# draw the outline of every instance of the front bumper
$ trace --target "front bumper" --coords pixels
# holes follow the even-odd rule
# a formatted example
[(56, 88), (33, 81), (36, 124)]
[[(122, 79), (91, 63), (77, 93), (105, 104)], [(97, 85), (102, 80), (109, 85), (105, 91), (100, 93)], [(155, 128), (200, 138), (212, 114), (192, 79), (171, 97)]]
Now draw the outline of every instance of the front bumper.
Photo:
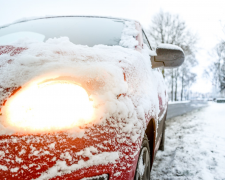
[[(118, 142), (119, 140), (114, 133), (107, 133), (99, 134), (99, 128), (95, 127), (93, 131), (91, 131), (92, 137), (85, 136), (82, 138), (74, 138), (63, 133), (39, 135), (28, 135), (24, 136), (12, 135), (8, 135), (0, 136), (0, 152), (3, 154), (0, 157), (0, 167), (5, 167), (0, 169), (0, 175), (1, 179), (27, 180), (36, 179), (42, 179), (44, 178), (53, 180), (66, 179), (80, 180), (84, 178), (94, 179), (98, 178), (101, 180), (103, 178), (111, 180), (115, 179), (119, 180), (129, 179), (133, 179), (135, 173), (137, 158), (138, 160), (138, 153), (134, 154), (133, 149), (138, 151), (139, 147), (137, 143), (130, 144), (130, 146), (125, 143)], [(96, 152), (90, 151), (92, 155), (84, 155), (90, 153), (84, 150), (92, 146), (98, 150)], [(119, 154), (119, 158), (114, 161), (110, 161), (115, 152)], [(58, 166), (59, 162), (65, 164)], [(95, 163), (90, 164), (90, 160)], [(104, 177), (106, 173), (108, 178)], [(84, 164), (84, 167), (79, 165)], [(78, 168), (71, 168), (77, 166)]]

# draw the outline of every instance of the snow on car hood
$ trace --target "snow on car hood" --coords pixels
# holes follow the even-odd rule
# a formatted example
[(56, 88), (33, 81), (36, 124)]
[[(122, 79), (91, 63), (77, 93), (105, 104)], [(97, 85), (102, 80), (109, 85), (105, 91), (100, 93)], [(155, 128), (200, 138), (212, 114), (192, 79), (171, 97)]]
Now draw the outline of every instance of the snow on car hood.
[[(1, 92), (10, 87), (24, 87), (33, 82), (41, 82), (47, 79), (56, 78), (62, 76), (66, 76), (75, 78), (89, 90), (91, 99), (94, 101), (95, 111), (92, 123), (104, 123), (104, 120), (113, 116), (118, 119), (125, 119), (127, 123), (123, 130), (124, 132), (133, 134), (133, 141), (135, 141), (139, 135), (138, 131), (146, 126), (145, 117), (147, 113), (156, 118), (159, 112), (158, 92), (165, 95), (163, 88), (163, 80), (159, 78), (159, 72), (152, 70), (147, 49), (143, 50), (142, 53), (129, 49), (117, 46), (113, 47), (99, 45), (91, 48), (86, 46), (75, 45), (69, 41), (66, 37), (57, 39), (50, 39), (44, 43), (28, 43), (20, 43), (19, 47), (28, 48), (20, 54), (13, 56), (9, 54), (1, 55), (1, 71), (0, 82)], [(1, 134), (6, 133), (10, 133), (9, 128), (1, 125)], [(0, 97), (2, 101), (8, 98), (9, 94), (5, 93)], [(23, 129), (11, 129), (11, 132), (23, 132)], [(5, 64), (10, 58), (11, 64)], [(1, 118), (2, 123), (4, 120), (4, 114)], [(163, 98), (163, 103), (165, 103), (165, 98)], [(4, 105), (1, 110), (4, 111)], [(74, 130), (76, 134), (79, 131)], [(91, 82), (92, 86), (88, 87)], [(70, 128), (69, 132), (73, 132)]]

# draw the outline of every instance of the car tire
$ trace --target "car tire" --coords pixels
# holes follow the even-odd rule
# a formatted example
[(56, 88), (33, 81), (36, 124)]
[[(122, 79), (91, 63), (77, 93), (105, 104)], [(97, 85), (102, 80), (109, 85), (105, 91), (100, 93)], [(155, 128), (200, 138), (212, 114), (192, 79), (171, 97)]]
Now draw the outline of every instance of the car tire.
[(165, 131), (166, 125), (164, 120), (163, 131), (162, 136), (159, 148), (159, 150), (164, 151), (165, 137)]
[(150, 168), (151, 162), (150, 153), (149, 142), (146, 134), (145, 134), (143, 139), (141, 148), (137, 164), (136, 169), (135, 176), (134, 180), (150, 180)]

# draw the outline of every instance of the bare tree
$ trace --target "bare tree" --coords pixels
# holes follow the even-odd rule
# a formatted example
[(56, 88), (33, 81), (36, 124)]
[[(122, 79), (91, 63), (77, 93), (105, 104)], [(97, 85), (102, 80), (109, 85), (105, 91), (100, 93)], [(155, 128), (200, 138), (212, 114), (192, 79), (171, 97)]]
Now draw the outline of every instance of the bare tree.
[[(186, 79), (191, 78), (194, 74), (187, 76), (185, 72), (189, 72), (191, 67), (195, 65), (197, 61), (196, 60), (194, 55), (196, 52), (196, 44), (198, 39), (196, 35), (192, 33), (191, 32), (187, 27), (186, 23), (179, 16), (179, 15), (168, 13), (170, 12), (165, 12), (161, 10), (161, 11), (154, 16), (153, 16), (151, 25), (148, 31), (148, 34), (150, 38), (154, 43), (155, 46), (159, 45), (160, 43), (164, 43), (177, 45), (181, 47), (184, 51), (185, 55), (187, 61), (191, 60), (188, 64), (189, 71), (184, 68), (181, 67), (185, 66), (183, 64), (180, 68), (173, 70), (166, 70), (162, 69), (163, 76), (164, 76), (167, 80), (169, 75), (170, 76), (171, 92), (171, 100), (178, 100), (178, 81), (183, 79), (183, 87), (187, 86), (185, 82), (184, 84), (184, 78), (186, 82)], [(193, 58), (189, 58), (189, 56), (191, 57)], [(175, 89), (175, 93), (174, 95), (174, 91)], [(183, 94), (183, 90), (181, 91)]]
[(181, 47), (184, 51), (186, 56), (187, 55), (192, 54), (196, 51), (196, 43), (198, 39), (196, 35), (189, 31), (184, 20), (180, 19), (179, 15), (168, 13), (170, 12), (165, 12), (161, 10), (161, 11), (154, 16), (153, 16), (151, 25), (149, 30), (148, 33), (152, 39), (156, 42), (155, 44), (157, 45), (161, 43), (165, 43), (177, 45)]
[(177, 95), (178, 83), (178, 73), (179, 69), (177, 68), (175, 71), (175, 101), (179, 100), (178, 99)]
[(218, 65), (219, 83), (219, 87), (221, 92), (222, 91), (225, 90), (225, 41), (222, 41), (218, 44), (217, 49), (217, 53), (219, 58)]
[(225, 91), (225, 40), (221, 40), (215, 47), (210, 55), (212, 58), (211, 57), (212, 62), (209, 67), (209, 68), (205, 70), (204, 75), (206, 78), (211, 80), (212, 84), (215, 88), (216, 89), (221, 92), (221, 91)]
[(186, 59), (182, 66), (179, 69), (179, 74), (181, 82), (181, 92), (180, 96), (181, 98), (179, 99), (183, 100), (184, 94), (184, 88), (189, 89), (190, 87), (196, 80), (197, 75), (195, 73), (191, 72), (191, 69), (192, 67), (197, 65), (197, 62), (195, 57), (193, 53), (192, 55), (190, 55), (186, 56)]

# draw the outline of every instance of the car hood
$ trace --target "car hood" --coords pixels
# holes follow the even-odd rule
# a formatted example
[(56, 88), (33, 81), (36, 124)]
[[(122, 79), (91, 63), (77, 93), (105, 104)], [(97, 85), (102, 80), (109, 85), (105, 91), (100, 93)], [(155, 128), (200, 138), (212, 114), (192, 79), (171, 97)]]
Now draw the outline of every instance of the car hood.
[(1, 74), (0, 79), (1, 104), (2, 113), (7, 102), (14, 90), (21, 88), (20, 91), (31, 83), (62, 77), (71, 77), (85, 88), (89, 95), (93, 100), (95, 104), (95, 114), (91, 123), (84, 124), (79, 127), (75, 127), (61, 131), (53, 132), (29, 132), (24, 129), (7, 126), (5, 125), (4, 112), (0, 118), (0, 170), (2, 177), (22, 177), (26, 179), (46, 179), (57, 178), (57, 176), (72, 177), (79, 179), (88, 176), (92, 174), (97, 175), (107, 173), (113, 178), (129, 179), (131, 173), (134, 175), (139, 150), (146, 127), (151, 118), (158, 119), (159, 109), (159, 104), (158, 95), (161, 94), (163, 103), (166, 103), (165, 85), (163, 79), (158, 75), (159, 71), (152, 71), (148, 53), (146, 49), (140, 52), (118, 46), (112, 47), (101, 45), (95, 46), (91, 48), (86, 46), (74, 45), (66, 38), (60, 38), (58, 39), (51, 39), (44, 43), (30, 42), (25, 41), (11, 46), (2, 46), (0, 50), (0, 70)]

